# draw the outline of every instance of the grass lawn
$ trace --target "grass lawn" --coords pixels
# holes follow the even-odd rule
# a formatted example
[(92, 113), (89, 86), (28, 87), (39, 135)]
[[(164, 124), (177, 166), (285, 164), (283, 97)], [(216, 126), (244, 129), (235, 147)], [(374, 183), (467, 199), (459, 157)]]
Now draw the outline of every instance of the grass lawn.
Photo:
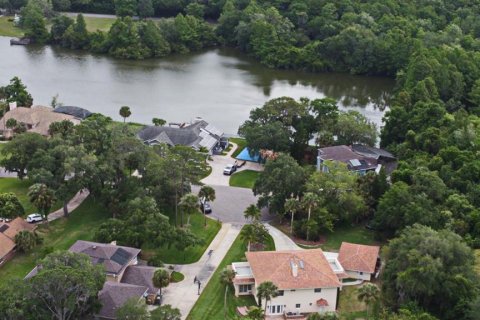
[(349, 242), (359, 244), (363, 244), (367, 245), (378, 244), (378, 242), (374, 240), (374, 232), (367, 229), (360, 225), (352, 226), (345, 225), (347, 226), (339, 226), (335, 228), (333, 233), (326, 234), (326, 242), (320, 246), (325, 251), (332, 250), (338, 250), (340, 247), (342, 242)]
[[(204, 241), (203, 245), (196, 246), (187, 248), (181, 255), (179, 252), (173, 245), (169, 248), (166, 246), (158, 248), (150, 248), (148, 247), (142, 248), (142, 256), (144, 259), (155, 254), (159, 254), (162, 262), (169, 264), (188, 264), (193, 263), (199, 260), (222, 226), (218, 221), (207, 218), (207, 228), (204, 227), (204, 216), (200, 213), (191, 215), (190, 220), (190, 230), (196, 235), (203, 239)], [(174, 218), (170, 215), (171, 222), (174, 222)]]
[(23, 278), (35, 266), (37, 259), (42, 258), (42, 253), (45, 247), (51, 247), (55, 250), (66, 250), (77, 240), (93, 240), (94, 233), (98, 225), (110, 217), (109, 213), (100, 205), (95, 202), (90, 197), (75, 210), (70, 214), (69, 218), (62, 218), (55, 221), (51, 222), (49, 227), (40, 224), (36, 231), (43, 237), (43, 244), (35, 248), (31, 253), (25, 254), (18, 254), (10, 261), (0, 268), (0, 279), (5, 279), (13, 277), (19, 277)]
[(250, 170), (246, 169), (248, 170), (243, 170), (233, 174), (230, 178), (229, 183), (230, 186), (237, 187), (248, 188), (252, 189), (260, 173), (258, 171)]
[(13, 21), (8, 21), (8, 19), (13, 19), (13, 17), (11, 16), (3, 16), (1, 17), (0, 18), (0, 36), (17, 37), (22, 37), (24, 33), (22, 29), (19, 28), (14, 26)]
[(229, 138), (229, 142), (230, 141), (237, 144), (238, 145), (237, 149), (233, 152), (232, 157), (233, 158), (235, 158), (246, 146), (246, 140), (241, 138)]
[(87, 30), (90, 32), (94, 32), (98, 30), (108, 32), (111, 26), (115, 21), (115, 19), (113, 18), (92, 17), (88, 17), (84, 16), (85, 22), (86, 22)]
[(2, 151), (5, 145), (5, 143), (0, 143), (0, 162), (4, 157), (2, 153)]
[[(245, 254), (247, 245), (238, 236), (215, 272), (188, 316), (186, 320), (201, 320), (205, 319), (214, 320), (224, 320), (224, 313), (223, 309), (224, 305), (224, 300), (225, 286), (220, 281), (220, 275), (224, 268), (233, 262), (246, 261)], [(229, 288), (227, 299), (227, 319), (235, 319), (236, 315), (236, 307), (241, 306), (249, 306), (256, 305), (253, 296), (244, 296), (237, 298), (235, 297), (233, 288)], [(269, 239), (266, 250), (275, 250), (273, 239)]]

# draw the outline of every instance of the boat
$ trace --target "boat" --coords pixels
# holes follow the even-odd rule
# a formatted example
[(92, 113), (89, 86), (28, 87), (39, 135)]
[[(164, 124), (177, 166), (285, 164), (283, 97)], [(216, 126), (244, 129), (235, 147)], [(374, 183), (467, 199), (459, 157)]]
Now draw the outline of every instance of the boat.
[(15, 38), (10, 40), (10, 45), (27, 45), (31, 43), (31, 40), (28, 38)]

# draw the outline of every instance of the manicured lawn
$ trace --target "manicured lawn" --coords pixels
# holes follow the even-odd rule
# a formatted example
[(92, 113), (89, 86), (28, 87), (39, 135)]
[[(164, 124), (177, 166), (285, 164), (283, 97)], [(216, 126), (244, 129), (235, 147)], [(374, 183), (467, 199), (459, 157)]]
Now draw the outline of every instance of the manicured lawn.
[(246, 170), (240, 171), (236, 173), (231, 176), (229, 182), (230, 186), (236, 187), (249, 188), (253, 188), (254, 184), (258, 177), (260, 173), (258, 171), (250, 170)]
[(366, 229), (362, 226), (351, 226), (348, 225), (344, 226), (339, 226), (335, 228), (333, 233), (326, 234), (326, 242), (320, 246), (322, 249), (327, 251), (329, 250), (333, 250), (337, 251), (340, 247), (342, 242), (349, 242), (359, 244), (363, 244), (367, 245), (378, 244), (374, 239), (374, 232)]
[(0, 36), (16, 37), (20, 37), (24, 34), (23, 30), (19, 28), (14, 26), (13, 21), (8, 21), (8, 19), (13, 19), (13, 17), (11, 16), (3, 16), (1, 17), (0, 18)]
[(232, 157), (233, 158), (235, 158), (246, 146), (246, 140), (241, 138), (229, 138), (229, 142), (230, 141), (237, 144), (238, 145), (237, 149), (233, 152)]
[(185, 277), (182, 273), (175, 271), (173, 271), (170, 278), (170, 281), (175, 283), (183, 281)]
[(87, 29), (90, 32), (94, 32), (98, 30), (103, 31), (109, 31), (109, 30), (111, 26), (115, 21), (115, 19), (111, 18), (91, 17), (84, 17), (86, 23)]
[[(215, 272), (188, 316), (186, 320), (201, 320), (205, 319), (214, 320), (224, 320), (224, 313), (223, 309), (224, 305), (224, 299), (225, 287), (220, 281), (220, 275), (226, 266), (231, 264), (233, 262), (246, 261), (245, 254), (247, 245), (238, 236)], [(236, 315), (236, 307), (241, 306), (249, 306), (256, 305), (253, 296), (245, 296), (237, 298), (234, 295), (234, 290), (230, 286), (227, 297), (227, 319), (235, 319)], [(275, 250), (273, 239), (271, 239), (267, 244), (266, 250)]]
[[(190, 220), (190, 230), (196, 235), (203, 239), (204, 243), (201, 245), (188, 248), (181, 253), (173, 245), (169, 248), (166, 246), (158, 248), (147, 248), (149, 247), (142, 248), (143, 252), (143, 257), (145, 258), (156, 253), (160, 255), (162, 262), (169, 264), (188, 264), (193, 263), (199, 260), (222, 226), (218, 221), (207, 218), (207, 228), (204, 227), (204, 216), (200, 213), (191, 215)], [(170, 219), (174, 224), (174, 219), (170, 214)]]
[(48, 228), (47, 225), (39, 225), (37, 232), (43, 237), (43, 244), (35, 248), (31, 253), (25, 254), (18, 254), (10, 261), (0, 268), (0, 279), (5, 279), (13, 277), (20, 277), (22, 278), (32, 270), (36, 263), (37, 259), (42, 258), (42, 252), (44, 248), (51, 247), (55, 250), (66, 250), (77, 240), (93, 240), (96, 227), (105, 220), (110, 217), (109, 213), (99, 204), (88, 198), (77, 209), (72, 212), (68, 218), (62, 218), (52, 222)]
[(2, 153), (3, 148), (5, 147), (5, 143), (0, 143), (0, 162), (4, 157)]

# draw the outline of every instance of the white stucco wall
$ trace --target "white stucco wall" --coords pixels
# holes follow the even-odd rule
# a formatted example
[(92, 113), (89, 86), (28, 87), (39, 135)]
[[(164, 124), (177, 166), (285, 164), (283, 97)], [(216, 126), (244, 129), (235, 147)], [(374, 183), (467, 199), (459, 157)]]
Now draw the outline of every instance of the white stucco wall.
[(359, 280), (370, 281), (371, 279), (371, 274), (369, 273), (365, 273), (365, 271), (362, 275), (360, 272), (354, 271), (348, 271), (347, 269), (346, 273), (350, 276), (348, 277), (354, 278)]
[[(288, 290), (284, 290), (284, 295), (273, 298), (267, 305), (272, 306), (283, 305), (283, 312), (292, 312), (294, 313), (298, 311), (302, 313), (323, 312), (331, 312), (335, 311), (337, 296), (337, 288), (322, 288), (321, 292), (314, 292), (314, 288), (310, 289), (297, 289), (294, 291)], [(320, 307), (315, 303), (320, 299), (326, 299), (329, 305), (328, 307)], [(300, 308), (296, 309), (296, 304), (300, 304)], [(264, 306), (265, 300), (262, 300), (262, 306)], [(255, 292), (255, 299), (258, 301)], [(272, 314), (267, 311), (267, 314)]]

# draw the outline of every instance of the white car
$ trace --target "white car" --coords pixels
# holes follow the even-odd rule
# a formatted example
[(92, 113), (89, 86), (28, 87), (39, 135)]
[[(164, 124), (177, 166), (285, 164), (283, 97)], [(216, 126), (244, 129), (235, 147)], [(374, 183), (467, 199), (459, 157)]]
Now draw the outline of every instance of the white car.
[(35, 213), (28, 215), (26, 221), (30, 223), (32, 223), (39, 222), (43, 220), (43, 218), (40, 214), (36, 213)]
[(223, 174), (225, 175), (229, 175), (233, 174), (236, 170), (237, 169), (235, 164), (231, 164), (227, 165), (224, 169)]

